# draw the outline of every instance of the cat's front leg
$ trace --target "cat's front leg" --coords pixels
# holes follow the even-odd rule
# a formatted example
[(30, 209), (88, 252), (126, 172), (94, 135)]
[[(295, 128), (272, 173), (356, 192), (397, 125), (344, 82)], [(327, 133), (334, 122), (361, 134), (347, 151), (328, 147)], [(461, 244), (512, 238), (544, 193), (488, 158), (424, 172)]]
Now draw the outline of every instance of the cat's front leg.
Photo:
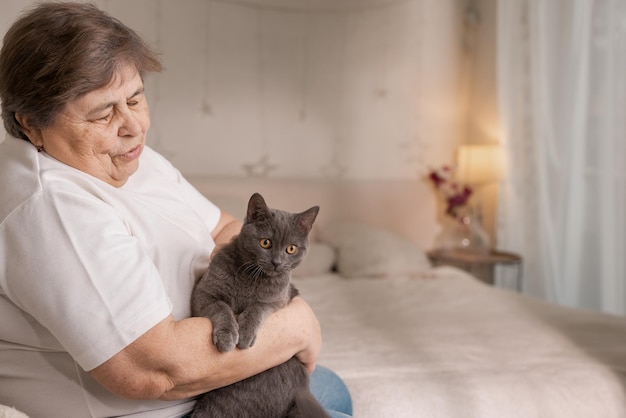
[(213, 325), (213, 342), (220, 352), (227, 352), (233, 350), (239, 339), (239, 326), (234, 313), (228, 304), (219, 300), (214, 300), (203, 307), (203, 315), (211, 320)]
[(262, 323), (272, 310), (272, 309), (264, 305), (257, 304), (255, 305), (251, 305), (238, 315), (239, 337), (237, 347), (241, 349), (245, 349), (254, 345), (257, 333)]

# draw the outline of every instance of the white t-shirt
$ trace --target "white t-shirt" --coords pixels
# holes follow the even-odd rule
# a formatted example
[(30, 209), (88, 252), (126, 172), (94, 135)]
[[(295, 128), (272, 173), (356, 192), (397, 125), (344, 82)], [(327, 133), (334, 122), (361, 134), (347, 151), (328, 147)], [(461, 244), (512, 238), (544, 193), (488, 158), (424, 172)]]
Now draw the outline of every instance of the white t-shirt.
[(175, 417), (191, 409), (192, 402), (129, 401), (110, 394), (86, 373), (110, 358), (171, 313), (177, 319), (188, 317), (190, 293), (193, 285), (207, 267), (214, 244), (210, 234), (219, 221), (220, 211), (189, 184), (169, 162), (148, 147), (143, 150), (138, 170), (123, 187), (117, 188), (59, 162), (22, 139), (8, 138), (0, 144), (0, 404), (14, 406), (35, 418), (120, 416)]

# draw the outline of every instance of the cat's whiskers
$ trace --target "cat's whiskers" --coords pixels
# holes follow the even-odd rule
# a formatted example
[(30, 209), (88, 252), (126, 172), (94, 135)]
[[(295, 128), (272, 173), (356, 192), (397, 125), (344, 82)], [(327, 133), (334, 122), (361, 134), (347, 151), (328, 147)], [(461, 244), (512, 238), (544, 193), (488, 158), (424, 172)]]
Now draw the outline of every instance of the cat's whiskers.
[(257, 281), (265, 275), (264, 271), (258, 264), (253, 261), (247, 261), (240, 266), (237, 271), (238, 275), (242, 273), (247, 274), (255, 281)]

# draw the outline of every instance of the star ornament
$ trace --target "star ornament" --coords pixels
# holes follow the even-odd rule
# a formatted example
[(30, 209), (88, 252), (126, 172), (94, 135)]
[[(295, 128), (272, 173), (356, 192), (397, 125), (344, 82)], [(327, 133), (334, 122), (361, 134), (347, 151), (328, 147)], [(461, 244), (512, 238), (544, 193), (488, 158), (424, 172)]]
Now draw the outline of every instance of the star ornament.
[(337, 179), (344, 178), (348, 172), (348, 168), (343, 164), (335, 157), (328, 163), (321, 168), (322, 173), (326, 178)]
[(268, 177), (271, 171), (276, 170), (277, 166), (269, 162), (269, 158), (267, 155), (263, 155), (256, 162), (243, 164), (243, 168), (246, 173), (248, 177)]

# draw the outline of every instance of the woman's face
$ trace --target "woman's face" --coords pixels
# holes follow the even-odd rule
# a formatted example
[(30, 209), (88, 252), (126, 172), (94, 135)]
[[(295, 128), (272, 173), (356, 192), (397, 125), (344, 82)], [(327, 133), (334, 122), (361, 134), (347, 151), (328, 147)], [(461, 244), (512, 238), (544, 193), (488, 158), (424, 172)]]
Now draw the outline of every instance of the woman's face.
[(144, 93), (143, 81), (134, 66), (128, 65), (120, 68), (108, 86), (91, 92), (67, 104), (57, 117), (52, 125), (42, 129), (28, 131), (29, 137), (36, 146), (43, 146), (48, 154), (64, 163), (89, 174), (116, 187), (122, 186), (137, 169), (150, 123), (148, 107)]

